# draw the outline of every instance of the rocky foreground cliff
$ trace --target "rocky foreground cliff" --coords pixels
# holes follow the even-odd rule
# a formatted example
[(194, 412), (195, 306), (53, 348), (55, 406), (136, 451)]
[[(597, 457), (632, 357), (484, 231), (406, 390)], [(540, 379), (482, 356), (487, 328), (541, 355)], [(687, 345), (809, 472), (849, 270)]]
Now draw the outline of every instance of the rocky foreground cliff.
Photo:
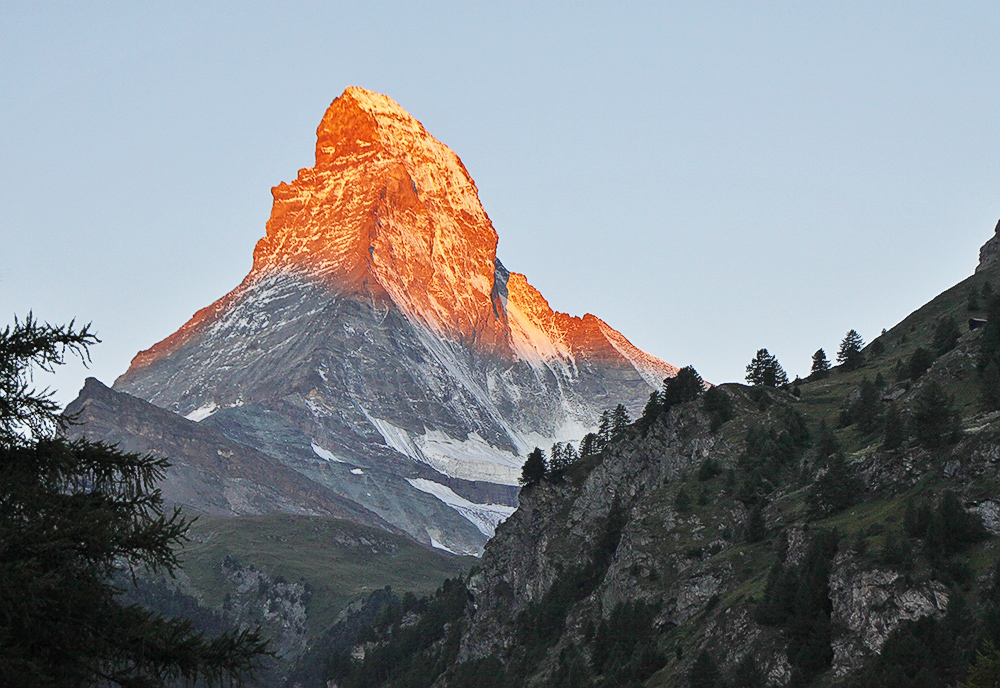
[(567, 469), (554, 471), (522, 490), (519, 509), (499, 529), (469, 578), (451, 582), (425, 602), (388, 604), (379, 623), (363, 634), (364, 643), (332, 649), (328, 680), (343, 688), (362, 686), (757, 686), (774, 685), (955, 686), (964, 676), (976, 650), (1000, 639), (1000, 582), (996, 568), (1000, 510), (1000, 382), (995, 360), (1000, 347), (1000, 270), (988, 265), (869, 344), (858, 361), (778, 389), (728, 384), (671, 403), (669, 389), (638, 421)]

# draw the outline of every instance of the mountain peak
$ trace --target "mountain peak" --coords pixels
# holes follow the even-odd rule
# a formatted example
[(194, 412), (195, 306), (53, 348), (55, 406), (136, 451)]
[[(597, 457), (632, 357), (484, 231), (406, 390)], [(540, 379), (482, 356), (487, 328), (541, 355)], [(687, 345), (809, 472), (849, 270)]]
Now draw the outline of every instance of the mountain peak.
[(316, 167), (321, 168), (334, 164), (339, 157), (351, 154), (360, 155), (375, 153), (380, 148), (391, 149), (398, 155), (419, 142), (429, 143), (433, 139), (419, 122), (390, 97), (358, 87), (350, 86), (329, 106), (317, 130)]
[(479, 200), (477, 187), (456, 153), (435, 138), (413, 117), (390, 97), (352, 85), (330, 104), (317, 129), (315, 166), (300, 170), (295, 180), (273, 187), (273, 206), (264, 237), (255, 246), (253, 268), (238, 289), (199, 313), (176, 334), (135, 358), (134, 366), (143, 367), (175, 350), (196, 333), (248, 298), (272, 298), (266, 286), (286, 277), (303, 280), (340, 295), (360, 297), (381, 311), (395, 307), (410, 321), (436, 336), (505, 359), (521, 359), (537, 369), (555, 366), (567, 374), (576, 375), (578, 360), (599, 360), (633, 368), (653, 387), (677, 369), (633, 347), (625, 338), (593, 315), (579, 319), (553, 310), (522, 274), (508, 273), (496, 259), (497, 234)]
[(497, 235), (479, 201), (477, 188), (457, 155), (429, 134), (422, 125), (389, 97), (351, 86), (329, 106), (317, 130), (316, 165), (300, 171), (295, 181), (272, 188), (274, 202), (265, 237), (256, 245), (252, 277), (279, 271), (293, 271), (326, 281), (341, 290), (389, 298), (411, 317), (438, 334), (465, 341), (486, 339), (496, 344), (493, 290)]
[(626, 338), (595, 316), (575, 317), (555, 311), (524, 275), (509, 271), (496, 259), (497, 235), (479, 200), (476, 186), (458, 157), (387, 96), (352, 87), (331, 103), (317, 130), (316, 163), (273, 189), (274, 204), (265, 235), (255, 247), (253, 269), (236, 289), (201, 311), (172, 336), (138, 354), (114, 387), (189, 419), (219, 430), (232, 440), (257, 449), (354, 501), (427, 544), (476, 554), (513, 501), (523, 457), (535, 446), (578, 440), (595, 427), (602, 411), (619, 403), (638, 413), (652, 390), (677, 369), (631, 345)]

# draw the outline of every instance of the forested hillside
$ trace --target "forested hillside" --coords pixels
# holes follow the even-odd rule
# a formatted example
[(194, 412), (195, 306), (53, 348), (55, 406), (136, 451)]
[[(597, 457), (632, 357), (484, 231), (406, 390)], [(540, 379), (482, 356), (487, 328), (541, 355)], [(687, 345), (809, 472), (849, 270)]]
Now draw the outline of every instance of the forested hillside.
[(570, 460), (557, 448), (558, 460), (526, 471), (519, 508), (488, 544), (480, 566), (426, 600), (387, 598), (374, 624), (330, 647), (326, 678), (339, 686), (712, 686), (813, 685), (916, 686), (995, 685), (978, 682), (1000, 663), (1000, 583), (996, 535), (1000, 530), (1000, 298), (1000, 270), (987, 263), (975, 275), (948, 290), (867, 345), (851, 330), (840, 344), (816, 353), (811, 375), (791, 382), (766, 350), (758, 351), (747, 371), (752, 385), (724, 384), (704, 390), (690, 367), (665, 383), (635, 423), (609, 423)]

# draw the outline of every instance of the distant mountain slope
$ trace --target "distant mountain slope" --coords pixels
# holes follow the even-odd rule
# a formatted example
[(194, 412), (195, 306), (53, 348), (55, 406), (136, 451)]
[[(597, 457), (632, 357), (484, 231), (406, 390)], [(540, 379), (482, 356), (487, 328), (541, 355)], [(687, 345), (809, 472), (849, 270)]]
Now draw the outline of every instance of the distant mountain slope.
[[(429, 545), (431, 536), (443, 541), (451, 538), (485, 542), (487, 535), (468, 516), (440, 499), (415, 488), (401, 478), (377, 469), (366, 472), (352, 464), (315, 455), (325, 451), (317, 444), (311, 464), (296, 467), (228, 437), (211, 424), (194, 422), (124, 393), (116, 392), (90, 377), (78, 398), (65, 409), (68, 414), (78, 414), (77, 422), (64, 433), (71, 438), (84, 437), (116, 444), (124, 450), (166, 457), (172, 462), (160, 487), (167, 501), (210, 515), (239, 516), (278, 513), (333, 516), (396, 533), (404, 532), (375, 512), (360, 506), (354, 496), (361, 489), (375, 494), (368, 499), (379, 511), (392, 513), (397, 521), (433, 519), (434, 527), (422, 542)], [(333, 473), (340, 474), (348, 488), (341, 493), (329, 486), (335, 482), (323, 476)], [(506, 513), (503, 506), (492, 507)]]
[(63, 434), (72, 439), (83, 437), (115, 444), (124, 451), (167, 457), (171, 463), (165, 480), (160, 486), (166, 501), (173, 504), (191, 505), (208, 514), (233, 516), (280, 512), (308, 515), (330, 515), (379, 526), (389, 531), (397, 530), (375, 515), (256, 450), (227, 438), (222, 434), (131, 396), (111, 390), (94, 378), (88, 378), (78, 398), (66, 408), (66, 414), (75, 415), (77, 424), (69, 426)]

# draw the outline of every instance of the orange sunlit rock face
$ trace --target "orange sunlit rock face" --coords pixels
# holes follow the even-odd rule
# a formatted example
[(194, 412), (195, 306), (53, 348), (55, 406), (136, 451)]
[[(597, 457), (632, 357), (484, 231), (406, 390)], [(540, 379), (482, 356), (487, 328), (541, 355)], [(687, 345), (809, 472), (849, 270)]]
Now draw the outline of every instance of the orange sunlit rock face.
[(426, 132), (425, 128), (388, 97), (352, 87), (331, 104), (317, 130), (316, 166), (301, 171), (295, 181), (273, 188), (274, 203), (265, 238), (258, 243), (254, 255), (254, 274), (278, 269), (300, 271), (322, 278), (338, 289), (389, 296), (405, 313), (442, 336), (494, 348), (504, 340), (504, 322), (494, 311), (492, 295), (497, 236), (479, 201), (476, 187), (457, 155)]
[(547, 361), (558, 358), (606, 366), (633, 366), (654, 388), (666, 377), (676, 375), (678, 368), (635, 347), (622, 335), (591, 313), (581, 318), (553, 311), (540, 292), (530, 285), (524, 275), (511, 272), (507, 285), (509, 295), (507, 304), (509, 317), (512, 348), (525, 360), (536, 358)]
[(603, 366), (632, 366), (653, 385), (678, 369), (632, 346), (625, 338), (592, 314), (579, 318), (555, 312), (523, 275), (496, 268), (497, 233), (480, 203), (477, 188), (457, 155), (430, 135), (419, 123), (389, 97), (351, 86), (329, 106), (318, 128), (314, 167), (301, 170), (294, 181), (273, 187), (273, 208), (264, 236), (255, 247), (253, 268), (240, 287), (199, 313), (175, 334), (134, 358), (132, 369), (139, 369), (179, 348), (200, 329), (245, 296), (252, 297), (252, 286), (275, 272), (289, 272), (326, 284), (338, 293), (357, 294), (378, 302), (391, 301), (410, 319), (441, 337), (496, 356), (520, 358), (534, 364), (557, 360), (572, 368), (582, 359)]

